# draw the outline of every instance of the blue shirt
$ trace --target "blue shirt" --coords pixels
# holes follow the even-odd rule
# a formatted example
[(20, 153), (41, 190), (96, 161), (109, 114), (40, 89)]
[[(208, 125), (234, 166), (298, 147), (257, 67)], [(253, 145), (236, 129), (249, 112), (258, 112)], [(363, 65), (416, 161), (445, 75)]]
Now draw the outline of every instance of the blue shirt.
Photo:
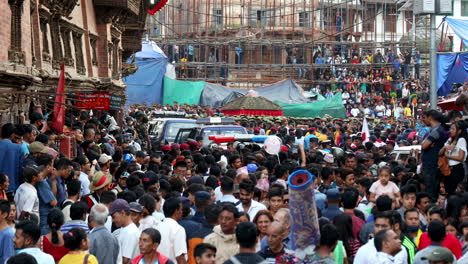
[(53, 257), (49, 254), (45, 253), (38, 248), (27, 248), (19, 250), (18, 250), (17, 254), (22, 253), (26, 253), (34, 257), (36, 260), (38, 264), (55, 264), (55, 261)]
[(329, 206), (322, 211), (322, 216), (325, 217), (331, 221), (332, 221), (334, 217), (343, 213), (339, 208), (338, 206), (334, 205), (327, 205)]
[(324, 64), (325, 61), (324, 58), (321, 57), (317, 57), (316, 60), (316, 64)]
[(1, 231), (0, 232), (0, 263), (4, 264), (6, 260), (10, 257), (14, 255), (15, 255), (14, 243), (13, 240), (14, 236), (14, 232), (12, 228), (8, 227)]
[(22, 150), (21, 145), (13, 143), (9, 139), (0, 140), (0, 173), (3, 173), (9, 176), (10, 185), (7, 191), (16, 191), (20, 184), (19, 180), (22, 173), (23, 164), (24, 160), (24, 154)]
[(67, 197), (66, 191), (65, 180), (60, 177), (57, 177), (57, 192), (58, 204), (62, 204), (63, 202)]
[(49, 213), (49, 211), (53, 208), (50, 204), (52, 201), (56, 200), (56, 199), (48, 183), (44, 178), (42, 181), (37, 183), (35, 187), (36, 187), (38, 195), (39, 201), (40, 227), (41, 225), (41, 234), (44, 235), (48, 233), (47, 217)]

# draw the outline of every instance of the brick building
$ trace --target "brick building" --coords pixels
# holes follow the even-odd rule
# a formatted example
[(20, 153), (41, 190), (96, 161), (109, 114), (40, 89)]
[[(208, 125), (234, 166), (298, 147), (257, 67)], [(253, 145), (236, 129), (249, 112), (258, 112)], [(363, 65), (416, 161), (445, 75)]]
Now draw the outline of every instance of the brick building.
[(121, 79), (122, 62), (132, 53), (140, 50), (141, 46), (140, 42), (144, 29), (144, 22), (146, 18), (146, 1), (140, 0), (1, 0), (0, 5), (2, 12), (0, 19), (0, 123), (17, 122), (21, 112), (27, 117), (35, 106), (41, 105), (46, 112), (53, 107), (54, 93), (56, 89), (61, 63), (65, 64), (66, 77), (67, 110), (74, 111), (73, 94), (87, 92), (108, 92), (115, 96), (124, 97), (125, 89)]

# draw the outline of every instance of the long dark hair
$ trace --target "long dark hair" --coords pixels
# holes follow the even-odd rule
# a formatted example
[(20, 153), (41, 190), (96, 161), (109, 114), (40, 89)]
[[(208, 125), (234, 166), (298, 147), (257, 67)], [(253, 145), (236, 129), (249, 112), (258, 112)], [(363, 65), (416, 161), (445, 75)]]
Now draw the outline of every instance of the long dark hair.
[(333, 223), (337, 228), (337, 230), (339, 234), (339, 239), (342, 241), (346, 251), (347, 255), (351, 257), (351, 249), (349, 244), (349, 240), (351, 239), (355, 239), (355, 238), (352, 231), (352, 219), (350, 215), (344, 213), (339, 215), (338, 215), (333, 218)]
[(51, 231), (52, 243), (53, 244), (57, 244), (59, 243), (58, 232), (63, 224), (64, 224), (64, 216), (61, 210), (57, 208), (52, 208), (54, 209), (51, 209), (47, 217), (47, 223)]
[[(467, 135), (465, 122), (460, 120), (453, 123), (451, 124), (453, 125), (457, 128), (456, 129), (461, 131), (460, 135), (458, 136), (457, 141), (460, 138), (465, 138), (466, 140)], [(451, 135), (452, 139), (454, 136), (455, 135)]]

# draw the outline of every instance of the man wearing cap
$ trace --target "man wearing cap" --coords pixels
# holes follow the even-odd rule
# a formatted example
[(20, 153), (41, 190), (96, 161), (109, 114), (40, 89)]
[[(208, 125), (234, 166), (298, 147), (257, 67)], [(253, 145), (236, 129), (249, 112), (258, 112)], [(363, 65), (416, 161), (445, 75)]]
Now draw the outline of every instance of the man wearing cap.
[(132, 221), (130, 214), (130, 207), (127, 201), (121, 199), (117, 199), (110, 205), (109, 213), (112, 217), (112, 221), (116, 226), (120, 227), (118, 237), (118, 241), (120, 249), (119, 254), (117, 260), (117, 264), (129, 264), (132, 259), (139, 255), (139, 248), (138, 246), (139, 242), (140, 232), (138, 228)]
[(100, 168), (102, 172), (108, 173), (108, 172), (110, 168), (110, 164), (112, 160), (112, 157), (106, 154), (101, 154), (98, 161), (99, 165)]
[(196, 210), (194, 215), (191, 220), (192, 220), (199, 223), (203, 225), (207, 225), (207, 224), (204, 213), (207, 205), (211, 204), (211, 194), (205, 191), (198, 191), (194, 193), (195, 199), (195, 206)]
[[(414, 258), (413, 264), (417, 264), (450, 263), (456, 263), (456, 258), (449, 249), (443, 247), (442, 243), (446, 235), (445, 226), (443, 222), (436, 220), (429, 222), (428, 231), (428, 235), (431, 241), (431, 245), (417, 252)], [(442, 252), (440, 249), (446, 250), (449, 252)]]
[(140, 204), (136, 202), (132, 202), (129, 204), (130, 208), (130, 215), (133, 222), (139, 229), (141, 231), (143, 231), (141, 227), (140, 229), (140, 221), (143, 217), (143, 206)]
[(38, 135), (46, 131), (47, 129), (47, 124), (48, 123), (44, 122), (44, 118), (42, 114), (38, 112), (33, 112), (30, 117), (30, 123), (34, 128), (34, 129)]
[(327, 206), (322, 212), (322, 216), (325, 217), (331, 221), (332, 221), (335, 216), (342, 214), (342, 212), (339, 208), (341, 198), (340, 193), (338, 189), (329, 189), (326, 194), (327, 202)]
[(36, 160), (40, 155), (44, 153), (47, 154), (48, 152), (48, 148), (45, 147), (41, 142), (37, 141), (33, 142), (28, 146), (29, 151), (29, 155), (27, 157), (24, 162), (24, 167), (26, 167), (32, 165), (37, 165)]

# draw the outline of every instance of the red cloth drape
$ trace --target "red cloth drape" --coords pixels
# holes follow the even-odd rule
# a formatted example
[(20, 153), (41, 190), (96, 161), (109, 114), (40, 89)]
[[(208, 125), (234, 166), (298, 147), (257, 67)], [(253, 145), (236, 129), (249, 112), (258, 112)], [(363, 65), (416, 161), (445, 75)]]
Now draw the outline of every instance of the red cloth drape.
[(283, 116), (283, 111), (281, 110), (255, 110), (243, 109), (239, 109), (237, 110), (222, 110), (221, 112), (226, 115), (244, 115), (263, 116)]

